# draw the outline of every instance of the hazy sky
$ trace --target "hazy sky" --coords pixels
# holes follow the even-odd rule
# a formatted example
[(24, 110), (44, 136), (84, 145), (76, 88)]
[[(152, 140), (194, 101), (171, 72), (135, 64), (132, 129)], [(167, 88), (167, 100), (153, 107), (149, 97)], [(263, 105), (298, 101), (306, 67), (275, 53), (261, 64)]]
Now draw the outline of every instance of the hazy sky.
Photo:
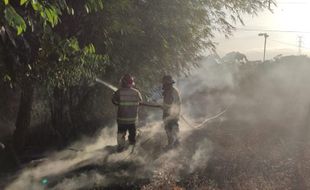
[(273, 12), (265, 11), (256, 16), (243, 16), (245, 25), (238, 24), (237, 29), (234, 34), (230, 39), (226, 39), (222, 36), (219, 36), (214, 40), (219, 43), (217, 49), (219, 54), (222, 55), (232, 51), (238, 51), (247, 55), (249, 59), (253, 60), (256, 59), (262, 59), (263, 53), (264, 38), (262, 36), (258, 36), (258, 33), (264, 32), (268, 33), (270, 37), (267, 40), (267, 44), (266, 59), (270, 59), (279, 54), (285, 55), (298, 54), (298, 47), (299, 41), (298, 36), (302, 36), (302, 46), (301, 53), (304, 54), (310, 55), (310, 24), (308, 19), (310, 18), (310, 0), (277, 0), (277, 7), (272, 6)]

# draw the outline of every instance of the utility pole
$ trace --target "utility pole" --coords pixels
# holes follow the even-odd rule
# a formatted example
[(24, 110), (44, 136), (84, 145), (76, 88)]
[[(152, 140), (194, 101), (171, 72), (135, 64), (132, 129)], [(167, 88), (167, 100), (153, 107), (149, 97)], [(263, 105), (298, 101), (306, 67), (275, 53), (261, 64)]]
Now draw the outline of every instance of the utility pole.
[(263, 62), (265, 62), (266, 54), (266, 46), (267, 38), (270, 36), (266, 33), (259, 33), (258, 36), (264, 36), (264, 51)]
[(298, 36), (298, 49), (299, 47), (298, 51), (299, 55), (301, 55), (302, 41), (303, 36), (302, 38), (302, 36)]

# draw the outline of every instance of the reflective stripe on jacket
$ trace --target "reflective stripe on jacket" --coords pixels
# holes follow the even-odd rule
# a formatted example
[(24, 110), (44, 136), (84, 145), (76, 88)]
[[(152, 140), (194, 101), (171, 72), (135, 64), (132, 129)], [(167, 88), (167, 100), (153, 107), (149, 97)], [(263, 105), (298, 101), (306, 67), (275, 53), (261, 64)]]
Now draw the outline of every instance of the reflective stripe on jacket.
[(139, 103), (143, 100), (139, 91), (133, 88), (119, 88), (113, 95), (112, 102), (118, 106), (117, 116), (117, 120), (118, 124), (136, 124), (138, 119), (138, 111)]

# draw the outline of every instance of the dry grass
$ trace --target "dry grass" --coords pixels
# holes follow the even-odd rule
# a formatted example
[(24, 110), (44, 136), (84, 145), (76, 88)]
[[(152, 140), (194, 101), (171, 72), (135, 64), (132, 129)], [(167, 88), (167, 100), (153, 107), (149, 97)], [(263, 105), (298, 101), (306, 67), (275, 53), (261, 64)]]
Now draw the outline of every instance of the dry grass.
[(249, 128), (245, 128), (241, 125), (231, 122), (229, 123), (223, 123), (220, 128), (211, 126), (208, 130), (208, 135), (215, 147), (211, 158), (206, 168), (200, 170), (176, 180), (174, 174), (163, 174), (154, 178), (152, 182), (141, 189), (146, 190), (150, 190), (161, 189), (165, 190), (182, 189), (212, 190), (250, 190), (254, 189), (263, 190), (297, 190), (310, 189), (310, 146), (307, 141), (301, 142), (296, 139), (291, 139), (287, 128), (277, 128), (274, 126), (264, 126)]

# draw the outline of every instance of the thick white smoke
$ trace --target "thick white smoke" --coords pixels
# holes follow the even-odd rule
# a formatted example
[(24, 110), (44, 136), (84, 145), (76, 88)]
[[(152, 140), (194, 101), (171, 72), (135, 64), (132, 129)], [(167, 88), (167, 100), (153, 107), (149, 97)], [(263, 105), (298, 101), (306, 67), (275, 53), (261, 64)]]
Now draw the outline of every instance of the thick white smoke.
[[(182, 129), (180, 135), (184, 144), (174, 150), (164, 152), (163, 149), (166, 143), (166, 137), (163, 128), (160, 123), (156, 122), (141, 130), (139, 140), (132, 155), (130, 149), (121, 153), (111, 152), (116, 142), (116, 132), (115, 127), (103, 129), (95, 142), (91, 140), (86, 139), (71, 146), (81, 151), (76, 151), (65, 150), (61, 152), (53, 153), (45, 160), (39, 163), (31, 165), (21, 171), (13, 182), (7, 186), (6, 190), (31, 189), (78, 189), (85, 188), (102, 187), (114, 184), (119, 184), (146, 179), (151, 179), (154, 174), (160, 172), (162, 173), (174, 171), (175, 177), (179, 177), (184, 170), (190, 173), (198, 167), (203, 167), (207, 162), (209, 155), (212, 151), (212, 145), (206, 138), (199, 142), (196, 138), (194, 142), (186, 140), (191, 132), (188, 128), (184, 130)], [(181, 126), (185, 125), (181, 122)]]

